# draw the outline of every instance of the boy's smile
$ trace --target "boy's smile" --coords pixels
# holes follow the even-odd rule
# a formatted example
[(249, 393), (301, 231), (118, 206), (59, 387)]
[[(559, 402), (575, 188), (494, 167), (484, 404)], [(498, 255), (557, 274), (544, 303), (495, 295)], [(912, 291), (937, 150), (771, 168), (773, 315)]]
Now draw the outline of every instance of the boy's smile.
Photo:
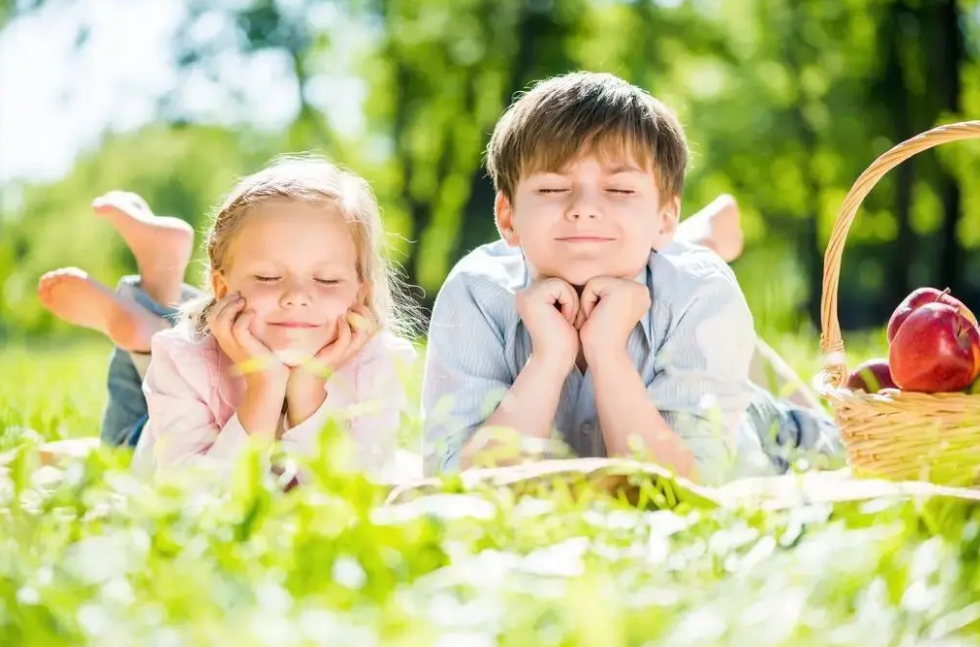
[(509, 245), (521, 247), (534, 277), (557, 277), (579, 287), (598, 275), (632, 279), (647, 265), (651, 249), (657, 249), (670, 242), (677, 220), (677, 199), (665, 200), (662, 205), (656, 175), (652, 169), (644, 170), (626, 153), (601, 155), (585, 154), (574, 162), (557, 171), (537, 170), (522, 177), (510, 201), (502, 192), (497, 199), (497, 224), (503, 238)]

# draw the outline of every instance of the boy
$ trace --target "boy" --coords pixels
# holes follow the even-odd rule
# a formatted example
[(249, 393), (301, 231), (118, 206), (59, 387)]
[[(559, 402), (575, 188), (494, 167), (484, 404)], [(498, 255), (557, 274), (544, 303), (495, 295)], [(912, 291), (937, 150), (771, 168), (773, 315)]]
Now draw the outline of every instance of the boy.
[(705, 247), (674, 241), (689, 150), (679, 121), (662, 103), (635, 87), (609, 74), (575, 73), (543, 81), (514, 103), (497, 123), (488, 148), (487, 166), (497, 188), (495, 218), (502, 240), (476, 249), (454, 267), (437, 297), (430, 325), (423, 391), (425, 474), (469, 468), (501, 429), (515, 430), (525, 439), (545, 442), (557, 432), (571, 449), (582, 456), (629, 455), (635, 451), (691, 480), (714, 483), (731, 479), (743, 458), (759, 468), (763, 438), (774, 430), (779, 443), (799, 443), (803, 426), (818, 440), (829, 422), (814, 410), (809, 421), (751, 383), (749, 375), (756, 343), (752, 316), (732, 271), (719, 256)]

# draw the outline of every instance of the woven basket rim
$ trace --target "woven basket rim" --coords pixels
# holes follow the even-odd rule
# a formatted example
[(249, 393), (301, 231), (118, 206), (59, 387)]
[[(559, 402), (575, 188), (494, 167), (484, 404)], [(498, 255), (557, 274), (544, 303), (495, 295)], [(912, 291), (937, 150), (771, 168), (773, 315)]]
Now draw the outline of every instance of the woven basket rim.
[[(821, 329), (820, 344), (823, 366), (821, 372), (830, 387), (842, 388), (848, 375), (842, 335), (839, 322), (837, 302), (842, 255), (849, 229), (864, 199), (884, 176), (893, 168), (919, 153), (946, 143), (969, 139), (980, 139), (980, 120), (956, 122), (938, 126), (897, 144), (874, 160), (854, 182), (840, 207), (825, 251), (821, 303)], [(969, 394), (954, 392), (963, 397), (974, 397)], [(947, 394), (934, 393), (929, 395), (938, 396)], [(920, 397), (928, 394), (915, 393)], [(833, 392), (827, 388), (828, 395)]]

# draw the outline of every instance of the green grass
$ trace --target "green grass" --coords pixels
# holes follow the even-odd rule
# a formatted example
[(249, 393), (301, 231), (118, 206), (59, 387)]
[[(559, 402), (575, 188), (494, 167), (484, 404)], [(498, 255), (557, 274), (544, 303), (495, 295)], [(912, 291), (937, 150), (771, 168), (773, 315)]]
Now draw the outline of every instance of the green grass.
[[(0, 645), (228, 645), (567, 646), (576, 645), (861, 646), (974, 646), (980, 638), (980, 518), (973, 505), (953, 500), (882, 499), (770, 511), (705, 503), (635, 507), (603, 495), (574, 500), (562, 492), (517, 497), (508, 489), (463, 491), (458, 483), (447, 483), (444, 492), (385, 507), (386, 490), (340, 470), (326, 446), (311, 483), (284, 494), (263, 476), (252, 456), (244, 458), (231, 484), (185, 480), (150, 488), (129, 476), (121, 453), (101, 452), (65, 469), (36, 469), (32, 452), (21, 451), (0, 483)], [(96, 434), (103, 400), (105, 347), (91, 345), (75, 348), (0, 352), (0, 427), (28, 426), (47, 438)], [(807, 376), (819, 363), (809, 340), (770, 339)], [(854, 347), (872, 353), (878, 343), (873, 336)]]
[(0, 451), (13, 444), (14, 429), (31, 429), (46, 440), (98, 435), (105, 398), (108, 357), (111, 347), (107, 342), (86, 341), (77, 344), (51, 346), (14, 344), (0, 351)]

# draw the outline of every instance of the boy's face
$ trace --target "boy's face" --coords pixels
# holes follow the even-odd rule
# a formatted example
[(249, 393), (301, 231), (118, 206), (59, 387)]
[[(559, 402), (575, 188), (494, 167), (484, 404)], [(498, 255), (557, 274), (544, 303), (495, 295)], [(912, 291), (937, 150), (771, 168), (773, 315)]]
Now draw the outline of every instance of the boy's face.
[(534, 277), (557, 277), (579, 287), (598, 275), (632, 279), (647, 265), (651, 249), (660, 249), (672, 240), (678, 218), (679, 202), (677, 198), (662, 200), (657, 179), (653, 170), (640, 166), (628, 153), (615, 156), (585, 155), (558, 172), (536, 172), (521, 178), (514, 192), (514, 200), (508, 200), (502, 193), (497, 195), (496, 218), (501, 235), (510, 246), (521, 246)]

